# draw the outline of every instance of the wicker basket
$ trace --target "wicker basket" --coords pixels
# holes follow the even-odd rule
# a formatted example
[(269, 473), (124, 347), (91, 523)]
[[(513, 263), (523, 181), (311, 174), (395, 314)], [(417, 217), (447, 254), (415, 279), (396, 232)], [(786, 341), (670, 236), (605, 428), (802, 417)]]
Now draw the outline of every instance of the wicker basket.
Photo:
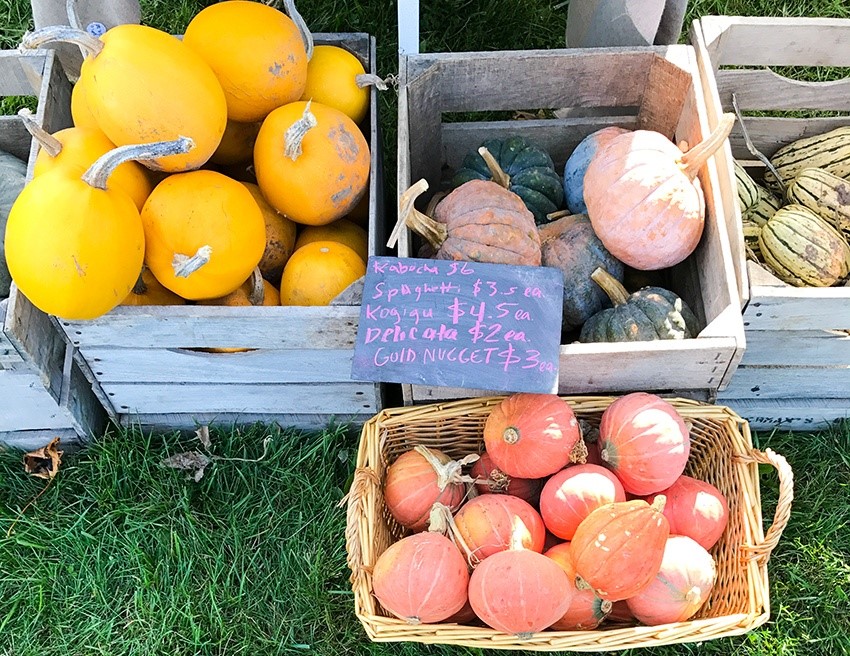
[[(753, 449), (748, 424), (727, 408), (678, 399), (670, 400), (684, 418), (691, 420), (691, 453), (686, 473), (716, 486), (728, 498), (730, 515), (727, 530), (712, 552), (717, 564), (717, 581), (706, 604), (692, 620), (660, 626), (611, 626), (592, 631), (541, 632), (526, 640), (487, 628), (449, 624), (411, 625), (390, 615), (378, 604), (372, 593), (371, 570), (378, 557), (390, 544), (404, 535), (404, 530), (389, 517), (383, 502), (382, 483), (387, 465), (416, 443), (437, 448), (456, 458), (483, 449), (482, 428), (491, 408), (505, 397), (492, 397), (432, 405), (383, 410), (363, 426), (354, 480), (348, 497), (346, 540), (356, 612), (372, 641), (410, 641), (496, 649), (520, 649), (546, 651), (602, 651), (700, 641), (742, 634), (766, 622), (770, 614), (767, 562), (789, 518), (793, 491), (793, 473), (784, 458), (768, 450), (763, 453)], [(778, 504), (771, 529), (763, 531), (757, 463), (771, 464), (777, 469), (780, 483)], [(615, 397), (565, 397), (579, 418), (597, 426), (602, 413)]]

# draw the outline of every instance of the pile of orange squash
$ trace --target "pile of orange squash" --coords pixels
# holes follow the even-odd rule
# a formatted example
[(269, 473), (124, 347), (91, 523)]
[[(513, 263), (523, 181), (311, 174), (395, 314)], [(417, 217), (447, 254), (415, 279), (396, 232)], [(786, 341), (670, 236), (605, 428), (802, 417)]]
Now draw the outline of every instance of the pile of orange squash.
[(726, 497), (714, 486), (683, 474), (690, 455), (690, 428), (671, 404), (652, 394), (640, 392), (619, 397), (603, 413), (595, 441), (583, 432), (567, 400), (551, 394), (513, 394), (492, 409), (483, 428), (484, 452), (455, 461), (441, 451), (418, 445), (389, 464), (383, 486), (383, 499), (390, 517), (411, 533), (394, 543), (377, 558), (372, 574), (373, 594), (387, 611), (412, 624), (439, 622), (486, 626), (525, 639), (543, 630), (593, 630), (604, 622), (658, 625), (690, 620), (707, 601), (717, 578), (716, 564), (710, 551), (726, 531), (729, 509)]
[(145, 25), (118, 25), (97, 38), (72, 28), (52, 27), (25, 36), (21, 47), (33, 48), (58, 41), (76, 43), (86, 56), (71, 98), (74, 127), (49, 135), (27, 121), (42, 146), (33, 178), (13, 204), (4, 243), (12, 279), (39, 309), (65, 319), (93, 319), (121, 304), (326, 305), (366, 271), (370, 147), (359, 125), (367, 114), (369, 91), (362, 85), (363, 66), (354, 55), (337, 46), (313, 46), (288, 15), (259, 1), (229, 0), (205, 8), (191, 19), (182, 39)]

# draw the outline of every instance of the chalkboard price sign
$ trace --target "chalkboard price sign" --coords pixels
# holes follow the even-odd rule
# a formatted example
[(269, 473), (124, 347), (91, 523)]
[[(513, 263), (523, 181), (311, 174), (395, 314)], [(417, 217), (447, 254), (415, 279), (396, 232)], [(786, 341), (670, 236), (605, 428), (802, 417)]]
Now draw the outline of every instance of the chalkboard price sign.
[(562, 272), (553, 268), (500, 265), (453, 261), (373, 256), (369, 258), (352, 369), (352, 379), (519, 392), (555, 392), (557, 388), (563, 285)]

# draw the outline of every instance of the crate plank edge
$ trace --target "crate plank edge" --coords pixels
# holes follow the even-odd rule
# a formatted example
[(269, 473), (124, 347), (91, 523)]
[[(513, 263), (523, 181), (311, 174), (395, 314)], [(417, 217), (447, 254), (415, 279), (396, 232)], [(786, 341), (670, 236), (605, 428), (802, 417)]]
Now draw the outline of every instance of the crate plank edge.
[[(797, 288), (782, 283), (756, 263), (746, 261), (732, 160), (734, 156), (757, 172), (765, 168), (748, 152), (739, 126), (735, 127), (728, 146), (718, 154), (721, 193), (742, 294), (743, 319), (748, 348), (729, 387), (720, 394), (719, 400), (734, 408), (757, 428), (777, 427), (798, 430), (821, 428), (850, 415), (850, 303), (850, 287)], [(731, 111), (734, 92), (741, 110), (781, 111), (804, 109), (850, 111), (850, 83), (846, 80), (822, 83), (791, 80), (765, 68), (769, 66), (825, 66), (846, 67), (850, 65), (850, 19), (770, 18), (712, 16), (693, 22), (690, 35), (697, 54), (711, 125), (715, 125), (722, 111)], [(850, 116), (815, 118), (745, 117), (747, 128), (755, 146), (767, 156), (797, 138), (818, 134), (850, 123)]]
[[(565, 158), (585, 135), (610, 124), (629, 128), (648, 127), (693, 144), (708, 134), (708, 121), (693, 49), (686, 45), (637, 49), (614, 48), (407, 55), (400, 58), (400, 83), (398, 127), (398, 191), (403, 191), (421, 177), (428, 180), (430, 191), (421, 201), (442, 187), (444, 169), (457, 167), (465, 153), (486, 138), (521, 133), (550, 152), (558, 170), (562, 172)], [(645, 390), (672, 390), (712, 395), (728, 384), (745, 347), (735, 274), (721, 200), (716, 190), (718, 173), (712, 157), (700, 173), (707, 208), (705, 233), (696, 252), (674, 270), (674, 290), (684, 297), (706, 326), (697, 339), (623, 344), (569, 344), (561, 346), (559, 394)], [(577, 116), (565, 119), (470, 122), (443, 122), (443, 113), (563, 108), (613, 108), (612, 116)], [(487, 389), (474, 390), (402, 385), (405, 404), (491, 394)], [(410, 232), (404, 229), (399, 240), (398, 255), (411, 256), (413, 247)]]
[[(324, 428), (329, 422), (361, 424), (383, 407), (383, 386), (350, 380), (350, 365), (359, 317), (359, 306), (303, 307), (214, 307), (210, 306), (142, 307), (120, 307), (93, 321), (67, 321), (50, 317), (74, 349), (74, 362), (87, 379), (109, 418), (118, 424), (160, 429), (189, 429), (212, 422), (223, 425), (271, 422), (307, 429)], [(364, 125), (371, 152), (369, 191), (369, 254), (377, 254), (384, 241), (382, 168), (377, 93), (371, 86), (368, 125)], [(368, 72), (375, 73), (376, 39), (364, 33), (313, 34), (315, 43), (342, 46), (357, 56)], [(242, 353), (212, 353), (195, 350), (219, 347), (252, 349)], [(13, 311), (25, 313), (25, 299)]]
[[(83, 441), (101, 432), (105, 424), (105, 415), (88, 382), (74, 362), (72, 349), (68, 347), (64, 335), (53, 326), (45, 315), (37, 316), (31, 312), (32, 306), (21, 307), (13, 285), (9, 299), (0, 305), (0, 443), (22, 449), (38, 448), (57, 436), (64, 443)], [(37, 106), (33, 119), (51, 133), (66, 126), (70, 121), (70, 85), (53, 50), (35, 50), (26, 52), (0, 51), (0, 96), (36, 96)], [(0, 116), (0, 149), (12, 153), (27, 162), (27, 180), (31, 178), (33, 165), (38, 149), (18, 116)], [(23, 330), (17, 319), (24, 317), (28, 326)]]

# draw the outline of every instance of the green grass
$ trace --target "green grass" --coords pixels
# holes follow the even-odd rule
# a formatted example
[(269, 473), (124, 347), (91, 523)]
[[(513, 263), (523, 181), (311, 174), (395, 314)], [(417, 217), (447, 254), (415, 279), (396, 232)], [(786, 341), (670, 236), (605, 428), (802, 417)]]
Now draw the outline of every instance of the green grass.
[[(0, 654), (23, 656), (190, 654), (298, 654), (463, 655), (483, 652), (407, 644), (373, 645), (355, 619), (344, 550), (344, 511), (337, 507), (350, 479), (357, 437), (339, 430), (313, 434), (273, 430), (268, 456), (259, 463), (216, 461), (198, 484), (158, 464), (167, 456), (198, 445), (177, 435), (144, 435), (130, 430), (112, 433), (65, 460), (60, 474), (44, 495), (18, 520), (11, 537), (4, 536), (22, 509), (45, 485), (23, 473), (18, 452), (0, 453)], [(745, 636), (693, 645), (625, 652), (634, 656), (720, 655), (725, 656), (832, 656), (850, 652), (850, 423), (842, 429), (812, 434), (759, 435), (759, 448), (770, 447), (787, 456), (796, 472), (796, 496), (791, 521), (770, 563), (772, 620)], [(489, 0), (435, 0), (423, 3), (421, 30), (423, 52), (561, 47), (567, 10), (556, 0)], [(301, 0), (299, 7), (313, 31), (366, 31), (378, 36), (378, 70), (383, 76), (397, 71), (396, 3), (376, 1)], [(850, 16), (847, 0), (690, 0), (688, 21), (705, 14)], [(144, 0), (144, 21), (172, 32), (181, 32), (192, 15), (208, 3), (195, 0)], [(214, 452), (221, 456), (255, 458), (261, 454), (265, 428), (214, 433)], [(0, 47), (14, 47), (31, 24), (28, 0), (0, 0)], [(396, 96), (391, 90), (381, 94), (388, 199), (393, 199)], [(765, 513), (769, 522), (778, 489), (774, 474), (765, 467), (761, 480)], [(13, 112), (18, 100), (6, 100), (3, 109)]]
[[(198, 442), (174, 435), (147, 436), (135, 431), (117, 432), (66, 459), (54, 483), (17, 523), (10, 538), (4, 536), (22, 508), (45, 484), (24, 474), (18, 453), (0, 453), (0, 652), (17, 656), (223, 654), (475, 654), (474, 650), (370, 644), (354, 616), (344, 549), (344, 510), (337, 507), (352, 474), (356, 437), (342, 430), (311, 434), (274, 430), (267, 457), (259, 463), (216, 461), (198, 484), (159, 464), (166, 456), (198, 447)], [(633, 655), (824, 656), (850, 653), (850, 562), (847, 545), (850, 529), (850, 427), (814, 435), (763, 435), (759, 443), (787, 456), (796, 472), (796, 496), (791, 521), (770, 563), (773, 615), (771, 622), (743, 637), (711, 641), (697, 645), (633, 651)], [(256, 458), (262, 454), (263, 427), (213, 434), (213, 451), (220, 456)], [(772, 516), (778, 485), (772, 470), (765, 467), (761, 481), (765, 516)]]

